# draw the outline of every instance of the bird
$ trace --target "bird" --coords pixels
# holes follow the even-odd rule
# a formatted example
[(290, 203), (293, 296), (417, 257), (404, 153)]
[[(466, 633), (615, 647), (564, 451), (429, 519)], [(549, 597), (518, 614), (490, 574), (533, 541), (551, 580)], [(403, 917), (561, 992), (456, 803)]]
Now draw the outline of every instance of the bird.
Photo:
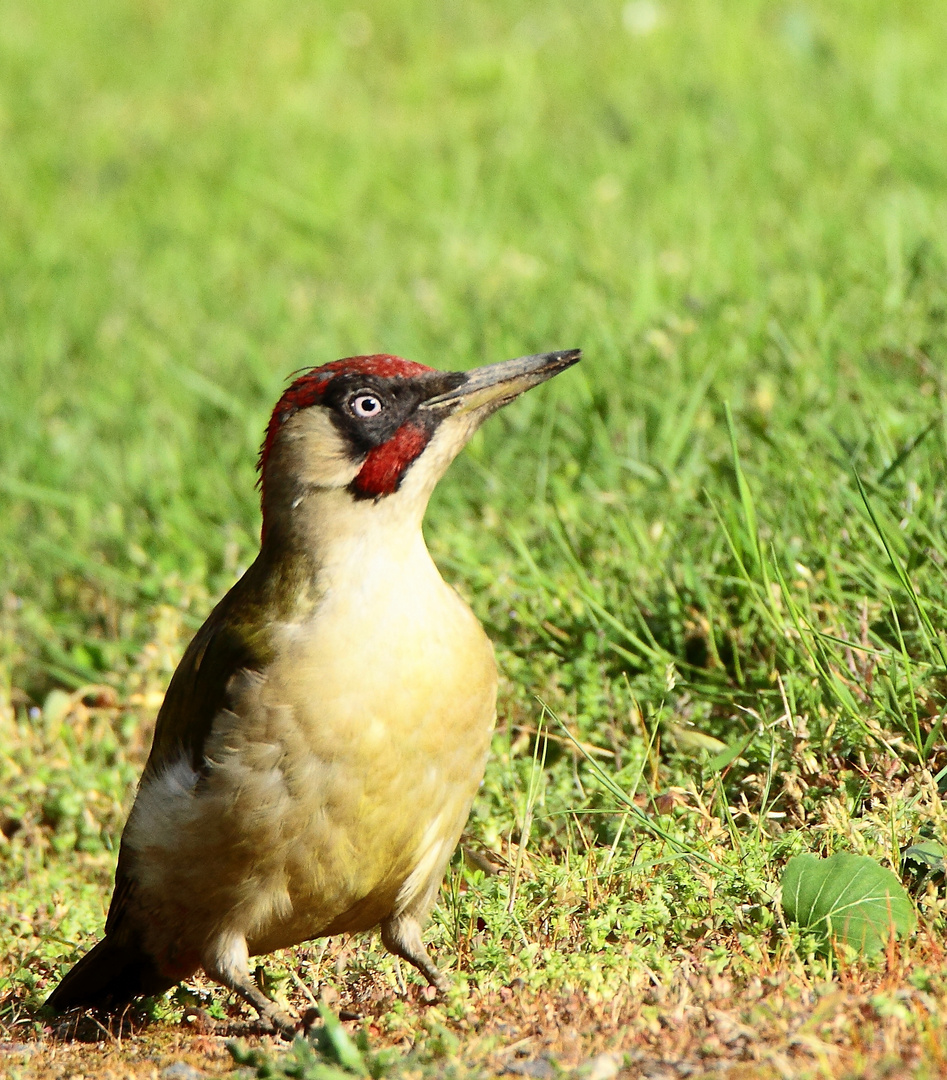
[(295, 378), (280, 396), (266, 428), (258, 462), (262, 515), (260, 550), (252, 564), (212, 611), (183, 654), (158, 713), (151, 748), (120, 843), (115, 884), (102, 939), (67, 972), (45, 1003), (57, 1014), (81, 1008), (116, 1014), (140, 996), (158, 995), (202, 970), (255, 1009), (261, 1031), (292, 1038), (299, 1025), (251, 980), (249, 958), (320, 937), (380, 928), (384, 947), (414, 966), (441, 996), (450, 986), (424, 946), (422, 931), (484, 775), (496, 715), (497, 673), (492, 644), (470, 608), (440, 575), (423, 540), (422, 521), (433, 488), (483, 421), (500, 407), (579, 361), (580, 349), (525, 356), (461, 372), (443, 371), (387, 354), (356, 356), (318, 366)]

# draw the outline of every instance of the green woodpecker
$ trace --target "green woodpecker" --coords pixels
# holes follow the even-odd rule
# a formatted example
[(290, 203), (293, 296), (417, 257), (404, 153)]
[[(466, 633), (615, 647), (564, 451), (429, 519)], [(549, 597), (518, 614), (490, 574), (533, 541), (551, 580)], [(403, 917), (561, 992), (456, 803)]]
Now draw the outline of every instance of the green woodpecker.
[(422, 943), (422, 929), (482, 778), (495, 715), (497, 680), (492, 647), (473, 613), (441, 577), (425, 547), (421, 522), (432, 490), (458, 452), (490, 413), (579, 360), (579, 349), (516, 359), (463, 373), (443, 372), (387, 355), (358, 356), (316, 368), (292, 382), (273, 410), (259, 458), (263, 520), (260, 554), (216, 607), (184, 653), (159, 712), (152, 747), (122, 839), (104, 938), (69, 971), (47, 1001), (57, 1012), (82, 1006), (117, 1011), (137, 996), (161, 993), (201, 969), (256, 1008), (264, 1028), (291, 1036), (296, 1025), (251, 980), (247, 959), (314, 938), (380, 927), (384, 946), (416, 967), (439, 992), (448, 986)]

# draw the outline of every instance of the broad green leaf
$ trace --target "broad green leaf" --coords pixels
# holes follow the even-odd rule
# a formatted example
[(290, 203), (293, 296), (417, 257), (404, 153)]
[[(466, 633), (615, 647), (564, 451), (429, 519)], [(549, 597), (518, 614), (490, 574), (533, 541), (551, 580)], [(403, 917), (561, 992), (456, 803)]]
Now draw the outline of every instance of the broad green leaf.
[(930, 880), (943, 884), (947, 867), (947, 847), (934, 840), (924, 840), (902, 850), (902, 877), (913, 891), (921, 890)]
[(827, 944), (840, 941), (864, 955), (872, 955), (882, 949), (893, 933), (898, 936), (910, 933), (916, 922), (915, 910), (906, 892), (895, 874), (867, 856), (841, 853), (826, 859), (804, 854), (791, 859), (785, 869), (782, 882), (782, 905), (788, 919), (823, 936)]
[(665, 725), (665, 729), (675, 743), (681, 750), (688, 751), (705, 750), (715, 754), (719, 754), (728, 750), (727, 744), (694, 728), (669, 723)]
[(721, 772), (741, 756), (750, 744), (755, 736), (756, 732), (751, 732), (733, 742), (712, 758), (708, 763), (708, 769), (712, 772)]

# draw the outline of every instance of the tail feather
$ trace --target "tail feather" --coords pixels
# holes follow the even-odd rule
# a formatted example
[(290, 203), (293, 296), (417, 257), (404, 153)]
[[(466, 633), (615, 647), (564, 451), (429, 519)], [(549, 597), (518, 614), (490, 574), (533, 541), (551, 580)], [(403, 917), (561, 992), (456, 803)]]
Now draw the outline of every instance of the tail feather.
[(68, 972), (46, 1001), (47, 1005), (57, 1012), (62, 1012), (75, 1008), (100, 1008), (109, 1011), (119, 1010), (137, 997), (160, 994), (174, 986), (176, 981), (160, 974), (151, 958), (134, 942), (121, 942), (107, 935)]

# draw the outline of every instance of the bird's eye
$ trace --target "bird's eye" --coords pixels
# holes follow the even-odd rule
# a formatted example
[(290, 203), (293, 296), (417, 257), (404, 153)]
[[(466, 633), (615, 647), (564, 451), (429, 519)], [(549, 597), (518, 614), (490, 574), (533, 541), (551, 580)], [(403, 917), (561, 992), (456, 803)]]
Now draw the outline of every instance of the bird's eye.
[(370, 418), (378, 415), (383, 410), (383, 404), (379, 397), (373, 394), (363, 393), (355, 396), (351, 403), (351, 407), (356, 416), (363, 418)]

